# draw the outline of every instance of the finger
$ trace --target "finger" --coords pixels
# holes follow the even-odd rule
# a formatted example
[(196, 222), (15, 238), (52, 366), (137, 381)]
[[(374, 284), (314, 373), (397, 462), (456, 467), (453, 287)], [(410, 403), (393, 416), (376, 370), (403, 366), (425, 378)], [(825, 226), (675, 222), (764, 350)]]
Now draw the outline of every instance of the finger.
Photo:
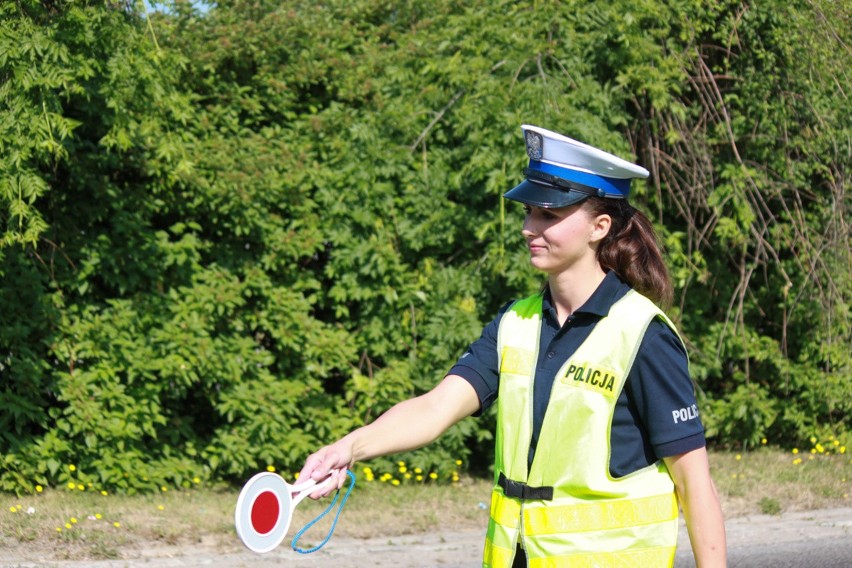
[(302, 470), (299, 474), (298, 479), (303, 481), (312, 480), (316, 482), (316, 487), (310, 490), (309, 498), (314, 499), (319, 499), (326, 496), (335, 490), (337, 485), (336, 480), (328, 480), (337, 472), (332, 468), (336, 467), (336, 459), (334, 453), (329, 451), (329, 447), (325, 447), (308, 457)]
[(303, 467), (296, 478), (305, 481), (303, 480), (314, 479), (323, 477), (325, 476), (321, 474), (326, 448), (322, 448), (307, 458)]
[(347, 480), (347, 474), (348, 468), (344, 467), (339, 470), (338, 474), (337, 489), (338, 490), (342, 489), (345, 484)]
[(316, 499), (329, 496), (331, 494), (342, 489), (345, 484), (347, 477), (346, 470), (348, 468), (344, 467), (339, 469), (332, 469), (329, 473), (328, 477), (319, 482), (317, 486), (310, 495), (311, 498)]
[(311, 478), (319, 482), (325, 480), (333, 470), (343, 470), (349, 466), (349, 458), (347, 454), (346, 448), (337, 443), (326, 447), (311, 474)]

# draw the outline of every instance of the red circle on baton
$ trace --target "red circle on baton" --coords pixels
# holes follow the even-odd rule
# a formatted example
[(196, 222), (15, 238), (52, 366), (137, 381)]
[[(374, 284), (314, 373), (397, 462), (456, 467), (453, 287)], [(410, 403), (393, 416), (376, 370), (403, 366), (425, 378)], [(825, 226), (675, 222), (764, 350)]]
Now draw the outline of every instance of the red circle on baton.
[(280, 506), (278, 499), (275, 494), (270, 491), (266, 491), (258, 495), (251, 507), (251, 522), (252, 526), (257, 533), (264, 535), (272, 531), (279, 519)]

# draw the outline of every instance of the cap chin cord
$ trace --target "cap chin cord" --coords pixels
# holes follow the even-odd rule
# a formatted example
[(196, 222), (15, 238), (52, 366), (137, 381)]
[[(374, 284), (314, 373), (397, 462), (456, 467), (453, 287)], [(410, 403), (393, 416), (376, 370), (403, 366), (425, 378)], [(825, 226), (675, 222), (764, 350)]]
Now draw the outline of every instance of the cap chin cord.
[(602, 189), (566, 180), (557, 176), (529, 168), (526, 168), (522, 171), (527, 178), (534, 182), (547, 184), (561, 190), (574, 191), (602, 198), (612, 198), (623, 199), (623, 196), (619, 194), (615, 195), (609, 195)]
[(329, 540), (333, 533), (343, 508), (355, 484), (355, 476), (351, 471), (347, 470), (347, 476), (350, 481), (346, 492), (340, 504), (328, 533), (323, 541), (315, 547), (308, 549), (302, 549), (297, 546), (297, 542), (305, 532), (325, 516), (334, 506), (340, 494), (340, 490), (338, 490), (329, 506), (318, 516), (295, 534), (291, 542), (291, 546), (293, 550), (301, 554), (308, 554), (316, 551), (323, 547)]

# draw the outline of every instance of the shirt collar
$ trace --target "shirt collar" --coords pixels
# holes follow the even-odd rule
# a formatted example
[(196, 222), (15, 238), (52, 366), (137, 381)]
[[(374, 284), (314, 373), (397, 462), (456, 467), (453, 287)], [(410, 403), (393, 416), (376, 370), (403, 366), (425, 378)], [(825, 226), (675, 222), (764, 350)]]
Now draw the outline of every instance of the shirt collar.
[[(609, 271), (598, 287), (584, 304), (574, 311), (574, 315), (581, 314), (587, 314), (602, 317), (607, 315), (611, 306), (631, 289), (614, 271)], [(543, 297), (542, 309), (543, 313), (549, 313), (551, 317), (556, 318), (556, 310), (553, 304), (549, 287), (545, 286)]]

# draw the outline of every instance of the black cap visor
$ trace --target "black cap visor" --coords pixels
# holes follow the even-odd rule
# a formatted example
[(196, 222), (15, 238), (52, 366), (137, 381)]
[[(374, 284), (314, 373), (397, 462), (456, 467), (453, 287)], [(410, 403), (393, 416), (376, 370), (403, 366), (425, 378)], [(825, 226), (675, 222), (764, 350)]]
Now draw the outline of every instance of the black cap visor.
[(505, 198), (523, 203), (528, 205), (551, 209), (565, 207), (578, 203), (591, 196), (597, 192), (557, 187), (548, 184), (528, 179), (504, 194)]

